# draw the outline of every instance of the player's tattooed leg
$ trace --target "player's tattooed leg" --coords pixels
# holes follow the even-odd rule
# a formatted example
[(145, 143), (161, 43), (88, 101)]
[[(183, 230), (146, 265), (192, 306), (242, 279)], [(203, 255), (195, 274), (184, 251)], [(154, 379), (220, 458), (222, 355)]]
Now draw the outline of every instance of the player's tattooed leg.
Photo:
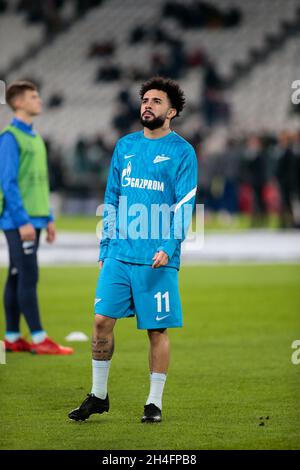
[(105, 317), (97, 314), (95, 318), (92, 337), (92, 358), (97, 361), (108, 361), (112, 358), (114, 350), (114, 335), (113, 331), (116, 320), (112, 318)]
[(92, 358), (95, 360), (102, 361), (106, 361), (111, 360), (114, 350), (114, 339), (113, 334), (111, 337), (107, 336), (108, 337), (98, 338), (93, 338), (92, 343)]

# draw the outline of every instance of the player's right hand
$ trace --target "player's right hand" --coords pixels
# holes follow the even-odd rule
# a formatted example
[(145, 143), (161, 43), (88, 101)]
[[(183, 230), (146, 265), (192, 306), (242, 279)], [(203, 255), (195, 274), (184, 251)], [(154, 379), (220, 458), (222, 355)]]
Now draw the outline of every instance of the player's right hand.
[(34, 241), (36, 236), (36, 234), (34, 226), (30, 223), (29, 223), (19, 227), (19, 231), (21, 240), (24, 241)]
[(99, 270), (101, 270), (103, 266), (103, 261), (100, 261), (98, 262)]

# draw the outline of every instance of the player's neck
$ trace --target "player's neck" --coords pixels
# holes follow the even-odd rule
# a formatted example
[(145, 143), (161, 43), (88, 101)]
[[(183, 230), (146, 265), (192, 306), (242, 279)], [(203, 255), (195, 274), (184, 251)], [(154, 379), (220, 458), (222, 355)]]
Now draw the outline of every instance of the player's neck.
[(164, 127), (163, 125), (163, 127), (156, 129), (152, 130), (148, 129), (150, 128), (144, 127), (144, 135), (146, 138), (155, 139), (161, 138), (169, 134), (171, 131), (170, 127)]
[(15, 112), (15, 118), (29, 125), (33, 124), (33, 116), (28, 114), (21, 110), (19, 110)]

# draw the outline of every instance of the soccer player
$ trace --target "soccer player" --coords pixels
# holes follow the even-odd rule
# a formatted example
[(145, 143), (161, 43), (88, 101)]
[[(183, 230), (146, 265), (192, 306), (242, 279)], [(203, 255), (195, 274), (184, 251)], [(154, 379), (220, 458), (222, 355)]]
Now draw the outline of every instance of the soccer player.
[[(171, 121), (182, 112), (185, 101), (183, 92), (175, 81), (160, 77), (154, 77), (142, 85), (140, 92), (141, 100), (140, 116), (143, 130), (128, 135), (118, 140), (112, 159), (105, 195), (104, 231), (100, 246), (99, 265), (100, 269), (95, 301), (95, 311), (92, 345), (92, 367), (93, 383), (91, 392), (81, 405), (69, 413), (69, 418), (76, 420), (86, 420), (91, 414), (109, 412), (109, 400), (107, 389), (108, 376), (114, 349), (114, 327), (117, 319), (136, 315), (138, 328), (147, 331), (150, 342), (149, 362), (150, 376), (150, 389), (141, 422), (160, 422), (162, 418), (162, 398), (169, 362), (170, 352), (167, 328), (182, 327), (182, 315), (178, 287), (178, 275), (181, 243), (184, 237), (182, 230), (176, 230), (176, 215), (188, 213), (187, 227), (191, 219), (197, 184), (197, 161), (195, 153), (191, 145), (170, 128)], [(158, 236), (154, 236), (159, 217), (163, 212), (151, 218), (151, 211), (155, 212), (157, 205), (174, 208), (167, 223), (169, 231), (160, 230)], [(130, 220), (130, 213), (138, 207), (139, 212), (147, 209), (147, 215), (137, 223), (136, 227), (143, 226), (140, 236), (136, 236), (135, 225), (125, 227), (123, 223)], [(114, 208), (118, 217), (113, 217)], [(188, 205), (190, 211), (183, 211)], [(127, 212), (124, 204), (126, 198)]]
[[(10, 124), (3, 130), (0, 136), (0, 227), (4, 232), (7, 241), (9, 254), (9, 268), (4, 294), (4, 305), (6, 320), (5, 347), (8, 352), (31, 352), (37, 354), (72, 354), (74, 349), (60, 346), (48, 337), (41, 323), (37, 294), (38, 271), (37, 254), (41, 230), (46, 229), (48, 242), (53, 243), (56, 234), (54, 222), (50, 210), (47, 159), (45, 145), (40, 135), (33, 130), (33, 119), (41, 113), (41, 100), (37, 88), (33, 83), (25, 81), (15, 81), (8, 87), (6, 97), (7, 102), (14, 112), (14, 117)], [(31, 332), (32, 344), (20, 336), (20, 320), (21, 312), (24, 316)]]

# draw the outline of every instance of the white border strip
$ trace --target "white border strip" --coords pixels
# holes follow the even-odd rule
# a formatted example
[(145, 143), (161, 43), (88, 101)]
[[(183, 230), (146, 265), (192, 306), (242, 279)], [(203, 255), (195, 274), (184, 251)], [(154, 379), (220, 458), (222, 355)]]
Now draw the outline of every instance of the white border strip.
[(193, 189), (176, 205), (174, 213), (175, 212), (183, 205), (183, 204), (189, 200), (194, 196), (195, 196), (197, 190), (197, 186)]

